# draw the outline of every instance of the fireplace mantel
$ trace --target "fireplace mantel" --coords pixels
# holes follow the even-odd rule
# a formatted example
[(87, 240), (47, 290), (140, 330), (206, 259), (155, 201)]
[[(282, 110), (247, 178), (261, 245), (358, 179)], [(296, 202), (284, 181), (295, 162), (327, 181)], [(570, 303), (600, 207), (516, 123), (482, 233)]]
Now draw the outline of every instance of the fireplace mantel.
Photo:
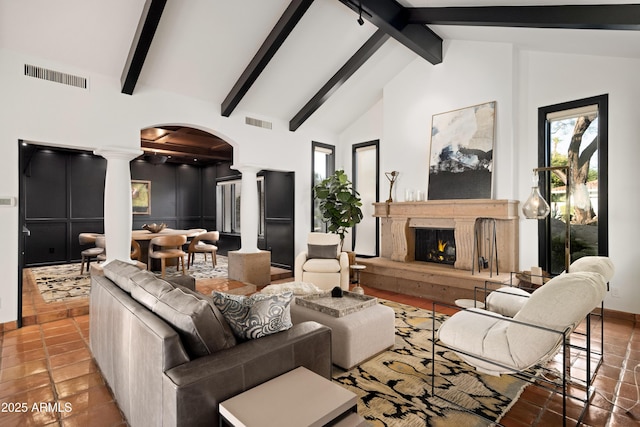
[(415, 245), (415, 233), (413, 228), (454, 228), (456, 244), (456, 260), (454, 268), (471, 270), (474, 242), (474, 232), (476, 221), (480, 218), (492, 218), (496, 220), (499, 267), (502, 271), (518, 271), (518, 240), (519, 236), (518, 201), (510, 200), (478, 199), (458, 199), (415, 202), (374, 203), (374, 216), (381, 218), (382, 232), (381, 256), (393, 261), (410, 262), (414, 261)]

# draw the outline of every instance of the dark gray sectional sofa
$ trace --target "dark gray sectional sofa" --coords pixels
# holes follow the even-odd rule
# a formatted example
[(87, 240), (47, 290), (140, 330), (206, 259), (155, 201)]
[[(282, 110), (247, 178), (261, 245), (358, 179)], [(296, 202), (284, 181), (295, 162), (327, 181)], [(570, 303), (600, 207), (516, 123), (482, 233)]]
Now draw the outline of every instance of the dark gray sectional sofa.
[(91, 281), (90, 312), (90, 344), (93, 355), (120, 408), (131, 426), (215, 426), (219, 423), (218, 403), (297, 367), (303, 366), (326, 378), (331, 378), (331, 330), (313, 321), (295, 325), (290, 329), (257, 339), (241, 342), (233, 336), (223, 317), (209, 298), (182, 286), (170, 284), (130, 264), (119, 261), (113, 261), (104, 267), (104, 276), (93, 274)]

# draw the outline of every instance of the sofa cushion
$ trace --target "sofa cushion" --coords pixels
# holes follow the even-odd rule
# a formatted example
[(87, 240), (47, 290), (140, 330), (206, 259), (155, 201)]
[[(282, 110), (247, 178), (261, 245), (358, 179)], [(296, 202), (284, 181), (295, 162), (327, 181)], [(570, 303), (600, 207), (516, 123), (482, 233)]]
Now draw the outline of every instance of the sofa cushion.
[(153, 310), (161, 296), (173, 290), (175, 286), (157, 277), (153, 273), (146, 271), (140, 271), (130, 277), (131, 297), (153, 312)]
[(340, 266), (340, 262), (336, 259), (322, 259), (316, 258), (314, 259), (310, 259), (305, 262), (303, 266), (303, 271), (307, 272), (326, 273), (339, 273), (341, 269)]
[(191, 358), (195, 358), (208, 355), (235, 345), (236, 341), (219, 310), (209, 301), (205, 298), (200, 298), (187, 290), (180, 288), (176, 288), (161, 295), (154, 307), (153, 312), (170, 324), (180, 335), (186, 350)]
[(293, 295), (292, 291), (274, 295), (254, 294), (249, 297), (229, 294), (213, 291), (213, 302), (221, 311), (236, 336), (244, 340), (258, 338), (286, 330), (292, 327), (290, 312), (290, 305)]
[(127, 293), (131, 293), (131, 285), (129, 281), (129, 277), (141, 271), (143, 271), (134, 264), (119, 260), (114, 260), (103, 266), (103, 271), (105, 276), (112, 281)]
[(308, 244), (307, 258), (310, 259), (318, 258), (319, 259), (337, 259), (337, 250), (338, 246), (337, 244), (331, 245), (324, 245)]

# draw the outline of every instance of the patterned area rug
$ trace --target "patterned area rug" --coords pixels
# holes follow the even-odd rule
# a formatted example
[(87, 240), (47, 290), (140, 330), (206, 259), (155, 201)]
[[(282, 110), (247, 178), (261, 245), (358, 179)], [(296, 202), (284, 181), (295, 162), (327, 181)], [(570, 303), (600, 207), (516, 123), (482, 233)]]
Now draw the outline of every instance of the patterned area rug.
[[(66, 301), (89, 296), (90, 288), (90, 277), (87, 273), (80, 275), (80, 263), (73, 263), (61, 265), (41, 267), (35, 267), (29, 269), (45, 302), (49, 302)], [(203, 255), (197, 255), (195, 261), (188, 270), (188, 274), (198, 279), (209, 278), (227, 278), (227, 257), (218, 255), (215, 269), (213, 268), (210, 256), (205, 263)], [(181, 275), (182, 273), (171, 266), (166, 272), (166, 277)]]
[[(393, 308), (396, 313), (396, 342), (394, 348), (383, 353), (346, 372), (339, 369), (334, 373), (333, 379), (358, 395), (358, 413), (375, 427), (474, 426), (484, 426), (493, 424), (485, 419), (465, 411), (440, 398), (431, 395), (432, 334), (433, 322), (431, 311), (393, 302), (380, 300), (384, 304)], [(435, 366), (436, 378), (436, 396), (441, 396), (491, 420), (498, 421), (506, 413), (529, 383), (509, 376), (496, 377), (480, 374), (463, 362), (454, 353), (436, 346)], [(446, 315), (438, 315), (435, 320), (436, 328), (446, 319)]]
[(52, 266), (38, 267), (29, 269), (42, 296), (45, 302), (54, 302), (71, 300), (88, 296), (90, 287), (90, 277), (88, 273), (80, 274), (81, 264), (79, 263)]

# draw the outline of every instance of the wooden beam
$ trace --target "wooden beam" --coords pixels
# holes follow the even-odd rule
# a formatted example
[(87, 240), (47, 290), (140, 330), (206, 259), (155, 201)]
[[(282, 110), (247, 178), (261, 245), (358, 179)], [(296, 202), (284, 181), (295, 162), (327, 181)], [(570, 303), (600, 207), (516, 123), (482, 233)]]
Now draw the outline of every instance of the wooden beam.
[(390, 36), (382, 30), (377, 30), (365, 43), (333, 76), (290, 121), (289, 126), (289, 131), (295, 131), (300, 126), (343, 84), (388, 40)]
[(166, 0), (146, 0), (140, 19), (121, 78), (122, 93), (132, 95), (135, 88), (158, 25), (166, 4)]
[(633, 30), (640, 30), (640, 4), (609, 4), (607, 5), (563, 5), (541, 6), (498, 6), (476, 7), (431, 7), (407, 8), (408, 22), (415, 24), (450, 25), (486, 26), (543, 28), (576, 29)]
[(362, 7), (362, 18), (369, 21), (420, 56), (435, 65), (442, 62), (442, 39), (423, 24), (415, 24), (408, 21), (407, 9), (394, 0), (339, 0), (355, 12), (359, 14)]
[(233, 111), (242, 99), (281, 46), (294, 28), (313, 2), (313, 0), (292, 0), (287, 8), (251, 61), (231, 90), (223, 102), (221, 108), (221, 112), (222, 116), (228, 117)]

